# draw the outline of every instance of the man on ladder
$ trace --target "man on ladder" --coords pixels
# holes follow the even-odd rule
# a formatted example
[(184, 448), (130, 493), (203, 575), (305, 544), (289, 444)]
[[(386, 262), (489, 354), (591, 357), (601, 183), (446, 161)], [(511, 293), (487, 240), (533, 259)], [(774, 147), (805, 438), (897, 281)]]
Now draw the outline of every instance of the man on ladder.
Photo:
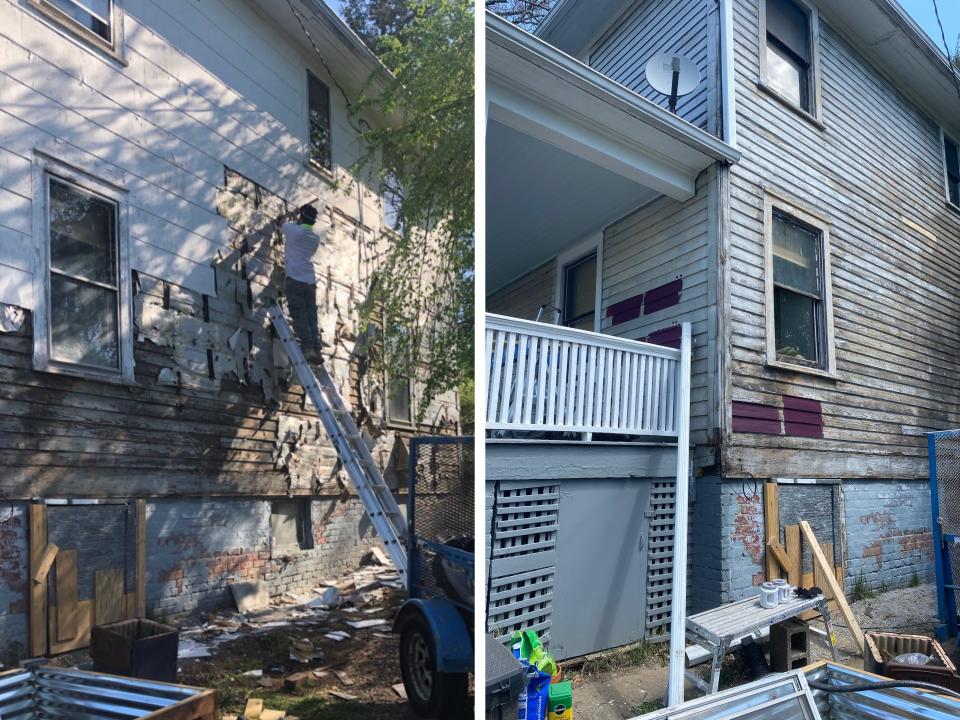
[(312, 230), (319, 211), (312, 205), (304, 205), (299, 212), (298, 222), (289, 221), (281, 227), (284, 243), (284, 261), (286, 276), (284, 289), (293, 327), (306, 360), (311, 363), (322, 363), (321, 346), (316, 298), (316, 288), (317, 280), (313, 262), (313, 257), (321, 243), (321, 238)]

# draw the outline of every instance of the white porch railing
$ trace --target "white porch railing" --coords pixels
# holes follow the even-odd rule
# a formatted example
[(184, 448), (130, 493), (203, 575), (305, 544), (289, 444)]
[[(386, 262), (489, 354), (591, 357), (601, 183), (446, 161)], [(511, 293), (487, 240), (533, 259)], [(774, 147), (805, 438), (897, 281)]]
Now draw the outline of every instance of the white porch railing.
[(496, 315), (488, 314), (486, 318), (487, 383), (486, 426), (487, 430), (548, 431), (677, 437), (680, 424), (681, 350), (585, 331)]

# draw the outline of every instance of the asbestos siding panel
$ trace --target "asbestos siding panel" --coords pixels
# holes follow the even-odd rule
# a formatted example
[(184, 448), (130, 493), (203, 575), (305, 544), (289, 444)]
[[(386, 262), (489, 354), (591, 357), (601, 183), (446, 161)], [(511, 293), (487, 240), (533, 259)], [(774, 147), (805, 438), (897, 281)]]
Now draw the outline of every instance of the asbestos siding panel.
[[(317, 198), (354, 218), (360, 214), (356, 192), (338, 193), (306, 166), (306, 67), (331, 87), (334, 165), (345, 169), (358, 157), (355, 135), (348, 123), (345, 102), (321, 67), (298, 53), (287, 38), (248, 4), (235, 0), (206, 2), (134, 0), (124, 3), (125, 66), (85, 47), (21, 2), (0, 0), (0, 13), (6, 19), (0, 31), (0, 94), (5, 99), (0, 118), (0, 232), (22, 246), (32, 247), (30, 165), (35, 147), (60, 143), (88, 170), (97, 164), (122, 177), (129, 191), (132, 268), (210, 295), (215, 293), (211, 262), (217, 250), (228, 246), (231, 233), (216, 208), (217, 187), (222, 187), (225, 164), (293, 202)], [(5, 249), (0, 256), (0, 267), (19, 270), (0, 284), (0, 300), (32, 307), (28, 285), (33, 262), (29, 253)], [(364, 194), (364, 219), (368, 225), (380, 226), (380, 202), (374, 193)]]
[[(693, 352), (691, 398), (691, 439), (697, 447), (695, 454), (699, 466), (713, 464), (713, 448), (706, 446), (716, 425), (712, 409), (715, 402), (715, 286), (711, 275), (716, 269), (708, 259), (712, 257), (710, 223), (712, 204), (709, 197), (714, 190), (714, 170), (709, 170), (698, 179), (696, 197), (682, 203), (665, 197), (655, 200), (607, 229), (604, 236), (602, 306), (602, 332), (636, 340), (691, 321), (693, 336)], [(679, 279), (682, 283), (678, 303), (650, 311), (651, 304), (636, 317), (614, 324), (614, 317), (608, 317), (608, 310), (619, 303), (667, 285)]]
[(700, 72), (701, 83), (696, 90), (678, 100), (677, 115), (703, 129), (708, 128), (708, 82), (706, 82), (708, 67), (708, 7), (714, 5), (703, 0), (642, 0), (621, 17), (591, 51), (589, 61), (590, 66), (630, 89), (664, 107), (668, 106), (668, 97), (650, 87), (645, 78), (645, 65), (654, 54), (662, 52), (675, 52), (693, 60)]
[[(737, 476), (742, 466), (757, 476), (912, 478), (927, 472), (926, 443), (918, 429), (955, 427), (960, 421), (960, 377), (955, 364), (960, 345), (960, 214), (945, 206), (941, 147), (937, 125), (899, 93), (821, 18), (820, 47), (823, 131), (758, 90), (757, 0), (743, 0), (735, 5), (737, 101), (741, 161), (731, 168), (729, 247), (732, 400), (784, 407), (784, 396), (820, 401), (823, 438), (732, 433), (725, 448), (724, 472)], [(765, 367), (762, 187), (769, 183), (830, 218), (834, 309), (837, 381)]]
[[(534, 321), (542, 304), (555, 305), (555, 292), (556, 260), (552, 259), (533, 270), (487, 296), (486, 301), (486, 308), (488, 312)], [(544, 319), (550, 323), (555, 319), (553, 312)]]

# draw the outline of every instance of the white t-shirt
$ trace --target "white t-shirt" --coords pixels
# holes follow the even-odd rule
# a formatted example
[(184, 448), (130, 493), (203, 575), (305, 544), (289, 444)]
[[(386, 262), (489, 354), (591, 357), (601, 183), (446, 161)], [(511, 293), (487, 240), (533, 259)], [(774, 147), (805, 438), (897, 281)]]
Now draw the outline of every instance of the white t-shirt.
[(284, 259), (287, 277), (305, 283), (316, 284), (316, 276), (313, 263), (313, 257), (321, 243), (320, 237), (309, 228), (294, 222), (288, 222), (281, 227), (284, 239)]

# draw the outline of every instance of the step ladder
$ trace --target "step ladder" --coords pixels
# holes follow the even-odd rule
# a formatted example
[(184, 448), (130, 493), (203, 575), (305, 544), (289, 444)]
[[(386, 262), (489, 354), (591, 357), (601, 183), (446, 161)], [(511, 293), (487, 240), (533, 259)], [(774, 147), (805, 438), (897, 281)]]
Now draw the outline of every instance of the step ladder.
[(383, 542), (387, 552), (400, 575), (400, 579), (406, 584), (408, 567), (407, 552), (404, 540), (407, 534), (406, 522), (395, 499), (332, 379), (322, 364), (317, 367), (316, 376), (308, 364), (279, 304), (273, 299), (267, 303), (268, 313), (296, 374), (334, 446), (378, 535)]

